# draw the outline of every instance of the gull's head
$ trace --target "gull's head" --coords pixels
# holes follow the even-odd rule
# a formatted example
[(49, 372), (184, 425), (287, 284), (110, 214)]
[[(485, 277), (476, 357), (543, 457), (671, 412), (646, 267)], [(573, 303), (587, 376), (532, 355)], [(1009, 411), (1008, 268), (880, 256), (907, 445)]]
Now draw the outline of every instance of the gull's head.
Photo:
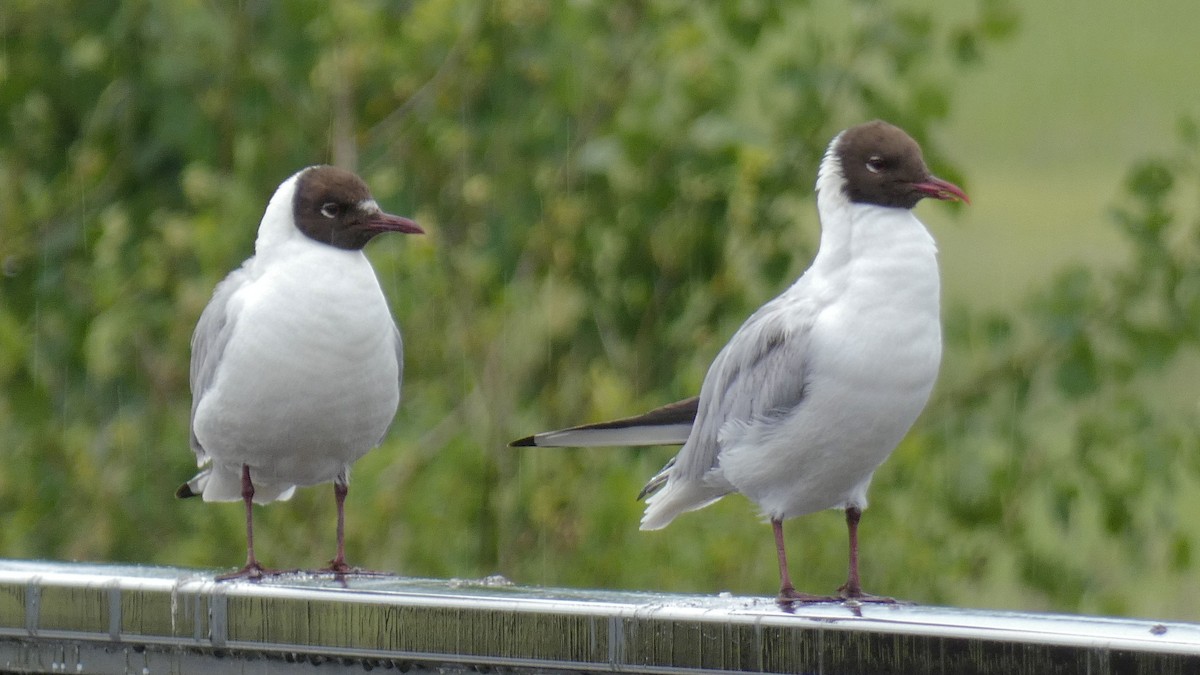
[(364, 182), (354, 173), (329, 165), (318, 165), (305, 168), (284, 181), (272, 196), (260, 225), (256, 248), (260, 254), (298, 236), (345, 250), (360, 250), (376, 235), (388, 232), (423, 233), (422, 229), (411, 220), (383, 212), (373, 198)]
[(296, 228), (310, 239), (346, 250), (360, 250), (376, 235), (388, 232), (419, 234), (424, 231), (411, 220), (383, 212), (372, 197), (365, 183), (354, 173), (330, 165), (319, 165), (306, 168), (295, 176), (294, 195), (292, 199), (292, 217)]
[(901, 129), (885, 122), (877, 120), (846, 129), (831, 142), (822, 164), (817, 189), (840, 189), (850, 202), (896, 208), (912, 209), (922, 198), (970, 202), (965, 193), (956, 185), (932, 175), (924, 162), (919, 144)]

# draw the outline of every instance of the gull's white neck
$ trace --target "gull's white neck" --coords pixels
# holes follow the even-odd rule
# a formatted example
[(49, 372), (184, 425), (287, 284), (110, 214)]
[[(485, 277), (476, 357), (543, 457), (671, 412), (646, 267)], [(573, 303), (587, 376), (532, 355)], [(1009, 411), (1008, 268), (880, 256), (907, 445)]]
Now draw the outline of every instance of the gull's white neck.
[(932, 270), (936, 275), (936, 245), (933, 238), (911, 210), (851, 202), (843, 189), (845, 181), (840, 161), (834, 152), (838, 139), (834, 139), (821, 164), (816, 187), (818, 211), (821, 224), (820, 246), (811, 268), (819, 275), (833, 274), (853, 263), (886, 262), (888, 267), (898, 264)]
[(308, 239), (294, 226), (293, 215), (297, 182), (302, 171), (291, 176), (278, 187), (269, 202), (261, 220), (255, 245), (256, 256), (268, 255), (271, 251), (287, 241), (297, 238)]
[(300, 175), (307, 169), (303, 169), (290, 177), (280, 185), (269, 201), (260, 224), (255, 244), (255, 259), (261, 263), (275, 258), (288, 259), (297, 255), (295, 251), (303, 251), (332, 259), (350, 259), (362, 264), (366, 262), (365, 256), (361, 250), (345, 250), (312, 240), (297, 228), (294, 219), (294, 208), (297, 185)]

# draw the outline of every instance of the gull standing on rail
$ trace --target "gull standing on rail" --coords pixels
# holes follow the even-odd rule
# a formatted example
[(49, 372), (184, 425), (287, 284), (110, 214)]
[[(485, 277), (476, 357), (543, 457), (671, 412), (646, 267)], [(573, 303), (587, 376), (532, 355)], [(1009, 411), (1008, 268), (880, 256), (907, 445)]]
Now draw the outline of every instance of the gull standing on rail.
[[(809, 269), (790, 288), (755, 312), (738, 330), (710, 366), (699, 396), (626, 419), (542, 433), (515, 441), (512, 445), (549, 447), (683, 443), (683, 448), (645, 487), (639, 497), (648, 497), (641, 530), (661, 529), (683, 512), (699, 509), (735, 491), (755, 502), (773, 527), (780, 575), (779, 602), (892, 601), (863, 593), (859, 575), (857, 529), (873, 473), (896, 447), (926, 404), (937, 375), (941, 354), (939, 279), (935, 241), (911, 210), (922, 198), (969, 201), (960, 188), (929, 173), (917, 143), (902, 130), (879, 120), (847, 129), (833, 139), (821, 163), (816, 186), (821, 232), (820, 247)], [(835, 598), (797, 592), (788, 573), (782, 521), (828, 508), (844, 509), (849, 533), (849, 577)]]
[(323, 165), (305, 168), (281, 183), (268, 204), (258, 231), (254, 255), (217, 286), (193, 333), (190, 379), (192, 391), (191, 446), (203, 471), (179, 488), (177, 497), (202, 496), (205, 501), (244, 501), (248, 557), (244, 568), (223, 578), (260, 578), (266, 573), (254, 553), (252, 504), (291, 499), (295, 488), (332, 481), (337, 509), (337, 550), (327, 572), (351, 573), (344, 554), (344, 508), (351, 464), (380, 443), (398, 408), (403, 366), (401, 338), (372, 267), (362, 248), (379, 233), (423, 233), (413, 221), (382, 212), (362, 180), (350, 171)]

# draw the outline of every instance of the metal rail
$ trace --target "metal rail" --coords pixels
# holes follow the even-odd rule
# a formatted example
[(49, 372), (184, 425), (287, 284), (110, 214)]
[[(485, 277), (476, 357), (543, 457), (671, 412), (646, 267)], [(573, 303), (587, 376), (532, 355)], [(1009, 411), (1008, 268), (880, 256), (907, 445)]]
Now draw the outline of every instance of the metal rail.
[(344, 581), (296, 574), (262, 583), (214, 582), (210, 573), (185, 569), (0, 560), (0, 671), (36, 673), (229, 673), (360, 672), (377, 669), (459, 672), (499, 669), (550, 672), (612, 671), (658, 673), (766, 672), (838, 674), (939, 673), (1086, 673), (1090, 675), (1200, 673), (1200, 624), (911, 606), (804, 605), (786, 612), (768, 598), (675, 595), (519, 587), (500, 580), (452, 581), (362, 576)]

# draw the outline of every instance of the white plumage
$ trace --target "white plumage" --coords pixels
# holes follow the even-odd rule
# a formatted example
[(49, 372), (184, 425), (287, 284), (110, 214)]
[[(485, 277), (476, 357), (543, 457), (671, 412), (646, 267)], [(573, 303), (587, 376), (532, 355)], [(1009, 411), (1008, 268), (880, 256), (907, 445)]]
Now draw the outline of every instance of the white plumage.
[(683, 448), (646, 486), (641, 496), (649, 495), (641, 527), (660, 530), (683, 512), (699, 509), (732, 492), (740, 492), (757, 504), (774, 529), (781, 580), (781, 602), (829, 600), (796, 592), (788, 574), (782, 531), (782, 520), (830, 508), (845, 509), (850, 537), (849, 575), (839, 597), (860, 600), (886, 600), (862, 593), (858, 571), (857, 528), (873, 473), (901, 441), (927, 402), (938, 372), (941, 353), (939, 281), (935, 242), (910, 209), (924, 197), (967, 201), (961, 189), (929, 174), (916, 142), (895, 126), (877, 121), (850, 128), (833, 139), (820, 165), (816, 197), (822, 229), (819, 250), (809, 269), (790, 288), (755, 312), (740, 328), (711, 364), (698, 398), (664, 406), (644, 415), (538, 434), (513, 442), (522, 446), (596, 445), (612, 438), (633, 446), (683, 441)]
[(818, 185), (818, 210), (823, 226), (819, 251), (809, 270), (786, 291), (756, 312), (736, 333), (712, 363), (701, 390), (697, 420), (662, 489), (648, 498), (642, 529), (659, 529), (683, 512), (701, 507), (722, 495), (736, 490), (758, 504), (769, 519), (785, 519), (829, 508), (866, 507), (866, 490), (873, 473), (903, 437), (929, 398), (940, 361), (939, 278), (934, 240), (910, 210), (849, 201), (841, 187), (844, 181), (838, 156), (830, 151), (823, 162)]
[(261, 503), (290, 499), (296, 487), (334, 481), (339, 511), (338, 554), (333, 567), (342, 566), (342, 505), (352, 464), (380, 443), (398, 407), (403, 366), (401, 339), (373, 269), (361, 248), (373, 235), (385, 231), (420, 232), (411, 221), (382, 213), (357, 176), (331, 167), (310, 167), (289, 178), (276, 190), (261, 221), (254, 256), (219, 283), (193, 334), (192, 383), (192, 447), (203, 470), (180, 490), (180, 496), (202, 495), (205, 501), (247, 501), (249, 559), (244, 574), (261, 574), (253, 558), (250, 501)]
[(207, 502), (241, 500), (241, 467), (248, 464), (254, 480), (257, 504), (290, 497), (294, 487), (330, 482), (382, 440), (399, 404), (402, 362), (399, 335), (370, 263), (361, 250), (346, 251), (309, 239), (292, 225), (291, 209), (296, 177), (281, 185), (262, 220), (255, 256), (221, 283), (198, 325), (194, 340), (226, 342), (205, 378), (210, 384), (198, 393), (193, 425), (202, 458), (214, 465), (202, 495)]

